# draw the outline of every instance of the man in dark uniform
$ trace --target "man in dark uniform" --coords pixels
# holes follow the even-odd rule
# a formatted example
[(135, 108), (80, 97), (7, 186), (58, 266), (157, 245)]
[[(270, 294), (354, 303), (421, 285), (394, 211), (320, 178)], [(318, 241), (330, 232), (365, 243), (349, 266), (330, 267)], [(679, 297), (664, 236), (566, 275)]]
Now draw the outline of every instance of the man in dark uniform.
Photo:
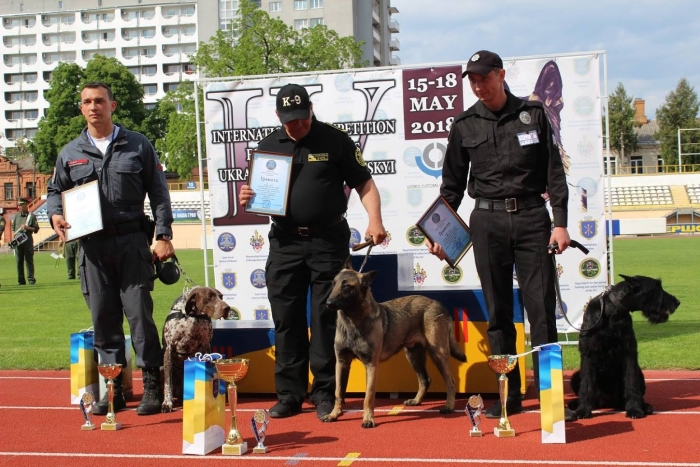
[[(276, 98), (276, 113), (283, 126), (260, 142), (257, 149), (294, 155), (286, 217), (273, 216), (273, 223), (269, 234), (270, 252), (266, 266), (266, 282), (275, 328), (275, 382), (278, 401), (270, 410), (270, 417), (281, 418), (299, 413), (308, 391), (309, 365), (313, 376), (313, 383), (309, 397), (319, 418), (331, 412), (334, 404), (335, 380), (334, 340), (337, 314), (325, 306), (334, 278), (341, 269), (349, 254), (349, 227), (344, 215), (348, 207), (344, 184), (356, 190), (369, 217), (366, 238), (372, 237), (374, 245), (380, 243), (387, 237), (381, 218), (379, 193), (359, 150), (348, 135), (342, 131), (315, 118), (309, 96), (304, 87), (294, 84), (281, 87)], [(248, 185), (240, 189), (240, 205), (245, 206), (254, 194)], [(311, 337), (309, 342), (306, 305), (309, 288), (311, 288)]]
[[(27, 281), (31, 286), (36, 283), (34, 272), (34, 265), (33, 234), (39, 231), (39, 226), (35, 215), (28, 211), (28, 201), (21, 197), (18, 201), (19, 212), (14, 217), (12, 223), (12, 231), (14, 235), (22, 231), (27, 237), (26, 241), (17, 246), (14, 250), (17, 268), (18, 282), (19, 285), (26, 285)], [(25, 281), (25, 262), (27, 272)]]
[[(153, 304), (151, 295), (154, 285), (154, 259), (165, 260), (175, 255), (171, 240), (173, 219), (169, 194), (162, 167), (151, 144), (143, 135), (126, 130), (123, 126), (112, 123), (112, 114), (117, 106), (110, 88), (102, 82), (84, 84), (81, 94), (81, 111), (87, 122), (87, 127), (80, 136), (66, 145), (59, 154), (54, 175), (48, 186), (47, 211), (52, 226), (63, 242), (70, 226), (64, 218), (61, 192), (96, 180), (99, 185), (101, 215), (104, 228), (100, 231), (81, 238), (80, 273), (82, 291), (91, 311), (94, 330), (94, 345), (103, 363), (120, 363), (126, 367), (123, 319), (126, 314), (136, 355), (136, 364), (143, 369), (144, 393), (136, 414), (144, 415), (160, 413), (160, 368), (162, 364), (162, 351), (158, 332), (152, 316)], [(144, 201), (148, 193), (155, 221), (156, 245), (151, 253), (152, 226), (144, 212)], [(118, 377), (115, 382), (114, 405), (117, 411), (125, 408), (122, 379)], [(109, 407), (106, 394), (94, 409), (94, 414), (106, 414)]]
[[(478, 102), (456, 117), (449, 135), (442, 175), (441, 194), (456, 211), (464, 196), (465, 189), (476, 202), (470, 218), (475, 261), (489, 315), (488, 338), (492, 354), (516, 354), (516, 332), (513, 320), (513, 265), (517, 266), (517, 278), (530, 324), (531, 344), (535, 346), (557, 341), (555, 309), (554, 269), (547, 246), (557, 241), (559, 254), (569, 246), (570, 240), (567, 229), (568, 189), (561, 158), (553, 142), (551, 127), (541, 103), (522, 100), (504, 89), (505, 72), (501, 58), (493, 52), (479, 51), (470, 58), (463, 76), (467, 76)], [(506, 406), (509, 414), (522, 412), (520, 371), (517, 367), (508, 374), (509, 390)], [(489, 418), (500, 418), (501, 406), (500, 399), (484, 414)], [(553, 215), (554, 229), (542, 195), (548, 192)], [(444, 253), (440, 245), (432, 244), (429, 250), (444, 260)], [(536, 377), (538, 377), (537, 358), (533, 358)]]

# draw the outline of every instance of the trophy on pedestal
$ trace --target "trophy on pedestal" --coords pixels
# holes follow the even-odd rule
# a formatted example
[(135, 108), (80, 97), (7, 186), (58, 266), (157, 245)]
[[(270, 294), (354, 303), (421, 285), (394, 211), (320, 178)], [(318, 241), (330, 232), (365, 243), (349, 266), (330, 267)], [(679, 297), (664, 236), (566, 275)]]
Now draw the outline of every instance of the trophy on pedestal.
[(508, 379), (505, 375), (513, 370), (517, 363), (517, 356), (505, 355), (490, 355), (488, 359), (489, 366), (496, 372), (500, 374), (499, 380), (499, 391), (501, 406), (501, 416), (498, 425), (494, 429), (494, 434), (498, 437), (511, 437), (515, 436), (515, 431), (511, 426), (508, 420), (507, 415), (506, 407), (508, 391)]
[(98, 373), (108, 380), (107, 384), (109, 407), (105, 421), (101, 425), (101, 430), (106, 431), (113, 431), (121, 429), (121, 424), (116, 419), (116, 415), (114, 411), (114, 406), (113, 402), (114, 398), (114, 380), (121, 372), (121, 364), (113, 363), (115, 364), (98, 364), (97, 369), (98, 369)]
[(479, 429), (479, 425), (481, 422), (481, 414), (484, 406), (483, 399), (478, 395), (474, 395), (469, 398), (466, 406), (465, 411), (469, 417), (473, 426), (469, 433), (470, 437), (481, 437), (483, 432)]
[(255, 453), (265, 454), (267, 451), (267, 447), (263, 444), (266, 436), (266, 430), (270, 420), (268, 412), (264, 408), (256, 411), (251, 420), (251, 427), (257, 442), (257, 444), (253, 451)]
[(247, 450), (247, 443), (242, 438), (237, 428), (236, 412), (237, 402), (237, 387), (235, 383), (243, 378), (247, 373), (249, 365), (249, 359), (233, 358), (235, 359), (222, 359), (214, 361), (220, 378), (229, 383), (228, 388), (228, 393), (229, 405), (231, 413), (231, 426), (225, 442), (222, 446), (222, 455), (243, 455)]
[(87, 431), (96, 429), (97, 427), (91, 422), (93, 409), (94, 408), (95, 400), (94, 396), (91, 392), (87, 391), (81, 397), (80, 402), (80, 406), (85, 422), (81, 427), (82, 430)]

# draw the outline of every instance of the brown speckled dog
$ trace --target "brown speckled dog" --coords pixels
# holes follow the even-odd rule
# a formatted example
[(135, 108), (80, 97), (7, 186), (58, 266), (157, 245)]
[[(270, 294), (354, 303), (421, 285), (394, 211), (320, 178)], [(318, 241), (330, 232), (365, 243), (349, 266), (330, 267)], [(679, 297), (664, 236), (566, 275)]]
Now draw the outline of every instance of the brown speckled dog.
[(195, 287), (187, 292), (180, 295), (173, 304), (170, 313), (166, 319), (163, 330), (164, 364), (164, 400), (162, 404), (162, 412), (171, 412), (173, 407), (173, 396), (182, 401), (184, 362), (188, 357), (193, 357), (197, 353), (210, 353), (213, 330), (211, 319), (227, 318), (231, 307), (222, 300), (222, 294), (218, 290), (207, 287)]

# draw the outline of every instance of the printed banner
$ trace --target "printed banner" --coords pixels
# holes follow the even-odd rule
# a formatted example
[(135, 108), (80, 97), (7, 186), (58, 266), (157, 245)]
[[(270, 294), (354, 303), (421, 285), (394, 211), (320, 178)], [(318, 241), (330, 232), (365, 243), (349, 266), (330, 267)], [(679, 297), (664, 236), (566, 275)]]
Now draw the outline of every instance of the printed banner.
[[(454, 270), (428, 253), (424, 237), (414, 225), (438, 194), (448, 133), (455, 116), (476, 102), (467, 80), (462, 78), (463, 64), (441, 66), (303, 75), (216, 82), (205, 85), (204, 104), (216, 287), (223, 292), (226, 302), (234, 304), (243, 320), (271, 319), (264, 272), (268, 249), (269, 217), (244, 212), (238, 204), (238, 192), (247, 179), (250, 155), (260, 140), (280, 127), (275, 112), (275, 96), (281, 86), (293, 82), (307, 87), (317, 118), (346, 130), (361, 150), (380, 193), (383, 219), (389, 237), (371, 253), (407, 255), (413, 258), (413, 286), (415, 290), (480, 289), (471, 250)], [(569, 234), (591, 251), (586, 257), (575, 248), (557, 257), (563, 304), (571, 322), (580, 326), (584, 304), (604, 289), (607, 280), (603, 185), (600, 62), (597, 53), (509, 60), (505, 65), (507, 86), (516, 96), (544, 103), (570, 183)], [(362, 241), (367, 225), (367, 215), (354, 189), (349, 195), (347, 216), (351, 229), (351, 245)], [(467, 195), (457, 213), (467, 222), (474, 203)], [(561, 333), (570, 330), (559, 310), (557, 323)]]

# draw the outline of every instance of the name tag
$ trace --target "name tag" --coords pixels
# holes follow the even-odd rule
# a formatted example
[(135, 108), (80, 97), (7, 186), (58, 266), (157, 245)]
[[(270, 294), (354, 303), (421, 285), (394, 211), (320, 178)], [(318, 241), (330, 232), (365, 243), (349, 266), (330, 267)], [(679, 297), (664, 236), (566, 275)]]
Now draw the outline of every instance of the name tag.
[(519, 142), (520, 146), (525, 146), (539, 143), (539, 139), (536, 130), (532, 130), (528, 132), (518, 133), (517, 135)]
[(329, 157), (328, 153), (320, 153), (318, 154), (309, 154), (308, 157), (308, 162), (328, 161)]

